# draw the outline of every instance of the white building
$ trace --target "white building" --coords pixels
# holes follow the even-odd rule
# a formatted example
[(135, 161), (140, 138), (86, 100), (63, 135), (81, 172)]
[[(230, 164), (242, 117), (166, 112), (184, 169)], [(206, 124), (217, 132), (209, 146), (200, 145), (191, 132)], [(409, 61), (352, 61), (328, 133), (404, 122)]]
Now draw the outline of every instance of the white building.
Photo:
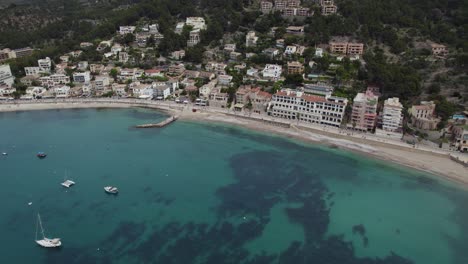
[(120, 26), (119, 31), (119, 33), (120, 35), (133, 34), (134, 30), (135, 32), (136, 27), (134, 26)]
[(47, 90), (43, 87), (38, 86), (34, 86), (32, 87), (28, 87), (26, 90), (26, 94), (24, 98), (26, 99), (41, 98), (42, 96), (46, 91)]
[(192, 47), (200, 43), (200, 29), (195, 29), (197, 30), (192, 30), (189, 35), (189, 40), (188, 38), (187, 45), (188, 47)]
[(90, 95), (94, 92), (94, 88), (92, 84), (91, 86), (91, 83), (86, 83), (81, 87), (82, 89), (82, 91), (84, 95)]
[(91, 81), (90, 72), (88, 71), (84, 72), (77, 72), (73, 73), (73, 81), (79, 83), (87, 83)]
[(183, 22), (179, 22), (176, 24), (175, 33), (177, 34), (181, 34), (183, 31), (183, 27), (184, 29), (185, 23)]
[(5, 86), (7, 85), (0, 85), (0, 97), (6, 96), (10, 97), (15, 91), (16, 93), (16, 88)]
[(129, 58), (129, 56), (127, 52), (119, 52), (119, 62), (125, 63), (128, 62)]
[(58, 58), (60, 59), (62, 63), (68, 63), (69, 61), (70, 56), (66, 55), (63, 55)]
[(322, 58), (323, 56), (323, 49), (321, 48), (316, 48), (315, 53), (315, 57)]
[(184, 58), (186, 53), (185, 54), (185, 50), (177, 50), (179, 51), (175, 51), (171, 53), (171, 58), (175, 60), (179, 60)]
[(16, 78), (12, 75), (10, 66), (7, 64), (3, 64), (5, 65), (0, 65), (0, 85), (5, 85), (3, 86), (11, 87), (13, 84), (15, 79)]
[(102, 91), (108, 88), (110, 84), (110, 80), (108, 76), (98, 76), (95, 78), (94, 85), (95, 89), (101, 91)]
[(154, 97), (155, 97), (159, 100), (163, 100), (170, 96), (172, 92), (172, 90), (170, 86), (166, 84), (162, 85), (158, 85), (154, 87)]
[(330, 96), (326, 97), (312, 95), (308, 95), (302, 92), (286, 89), (278, 92), (272, 96), (272, 100), (268, 109), (268, 115), (275, 117), (283, 118), (293, 120), (297, 120), (301, 122), (312, 123), (337, 127), (341, 125), (348, 100), (344, 98)]
[(256, 46), (257, 42), (259, 38), (257, 37), (255, 32), (253, 31), (249, 31), (246, 36), (246, 47), (252, 47)]
[(114, 44), (111, 48), (111, 52), (115, 55), (118, 55), (119, 52), (123, 51), (123, 47), (119, 44), (118, 43)]
[(56, 86), (70, 83), (70, 77), (66, 75), (62, 74), (52, 74), (52, 75), (39, 78), (39, 82), (40, 81), (42, 86), (48, 88)]
[(402, 138), (403, 109), (403, 105), (399, 102), (399, 98), (396, 97), (385, 100), (384, 105), (383, 112), (381, 113), (382, 117), (382, 129), (376, 129), (376, 134), (380, 135), (393, 137), (398, 138)]
[(403, 111), (403, 107), (401, 103), (399, 102), (399, 98), (395, 97), (394, 98), (390, 98), (386, 100), (385, 99), (382, 117), (382, 129), (386, 131), (395, 132), (400, 132), (402, 127), (403, 115), (402, 116)]
[(262, 71), (264, 79), (265, 78), (272, 79), (276, 81), (277, 80), (279, 79), (282, 73), (282, 66), (274, 64), (266, 64), (266, 65), (263, 71)]
[(206, 30), (206, 25), (205, 21), (203, 17), (188, 17), (186, 18), (186, 22), (185, 24), (189, 26), (192, 26), (194, 30), (198, 29), (202, 30)]
[(35, 76), (40, 74), (41, 72), (40, 68), (38, 67), (25, 67), (24, 69), (26, 77), (27, 76)]
[(66, 85), (60, 85), (62, 86), (57, 86), (52, 88), (52, 89), (54, 93), (57, 98), (65, 98), (70, 96), (70, 87)]
[(132, 90), (134, 97), (136, 97), (140, 99), (152, 99), (154, 95), (154, 91), (153, 86), (152, 84), (143, 84), (139, 82), (135, 82), (131, 84), (130, 85), (130, 89)]
[(208, 98), (211, 92), (216, 85), (217, 84), (217, 80), (212, 80), (214, 81), (210, 81), (209, 83), (204, 85), (199, 88), (199, 93), (201, 97), (203, 97)]
[(50, 58), (48, 57), (44, 58), (46, 59), (39, 59), (38, 61), (38, 65), (40, 69), (43, 73), (49, 73), (51, 72), (52, 62)]
[(287, 46), (284, 53), (286, 55), (294, 55), (297, 51), (297, 47), (292, 45), (288, 46)]
[(111, 89), (112, 87), (112, 91), (119, 96), (127, 96), (127, 94), (126, 89), (127, 91), (127, 86), (124, 84), (113, 83)]
[(79, 63), (78, 61), (77, 69), (81, 71), (86, 71), (88, 67), (88, 62), (86, 61), (80, 61)]
[(218, 78), (218, 85), (223, 86), (230, 86), (231, 82), (232, 82), (233, 76), (227, 75), (219, 75)]

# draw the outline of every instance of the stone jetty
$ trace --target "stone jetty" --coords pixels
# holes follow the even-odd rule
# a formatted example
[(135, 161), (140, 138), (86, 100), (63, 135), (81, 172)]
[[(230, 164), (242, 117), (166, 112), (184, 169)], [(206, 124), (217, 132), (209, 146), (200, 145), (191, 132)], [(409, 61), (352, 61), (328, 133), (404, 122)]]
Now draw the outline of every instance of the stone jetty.
[(159, 123), (154, 123), (139, 125), (136, 126), (136, 128), (161, 128), (166, 126), (170, 124), (178, 119), (178, 116), (172, 116)]

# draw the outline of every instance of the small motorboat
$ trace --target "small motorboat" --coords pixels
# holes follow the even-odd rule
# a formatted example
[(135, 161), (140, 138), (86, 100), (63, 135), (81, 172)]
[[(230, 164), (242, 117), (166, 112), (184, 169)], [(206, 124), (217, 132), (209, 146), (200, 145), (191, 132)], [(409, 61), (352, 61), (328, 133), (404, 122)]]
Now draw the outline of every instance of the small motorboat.
[(6, 152), (2, 152), (3, 157), (4, 156), (8, 155), (8, 153)]
[(46, 157), (48, 155), (46, 153), (42, 152), (38, 152), (37, 155), (38, 158), (42, 159)]
[(61, 185), (67, 188), (69, 188), (74, 185), (75, 185), (75, 182), (70, 180), (67, 180), (63, 182), (62, 181)]
[(118, 192), (118, 188), (116, 187), (111, 186), (107, 186), (105, 187), (104, 188), (105, 192), (111, 194), (117, 194)]

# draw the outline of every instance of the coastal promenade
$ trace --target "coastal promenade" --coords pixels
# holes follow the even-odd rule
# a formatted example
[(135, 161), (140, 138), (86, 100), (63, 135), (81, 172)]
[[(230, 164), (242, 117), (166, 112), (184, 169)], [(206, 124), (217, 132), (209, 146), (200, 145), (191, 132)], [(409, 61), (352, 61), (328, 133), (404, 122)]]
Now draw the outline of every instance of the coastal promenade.
[(386, 144), (404, 148), (430, 152), (434, 154), (447, 156), (451, 154), (456, 156), (458, 152), (416, 144), (409, 144), (400, 140), (378, 136), (370, 133), (366, 133), (328, 126), (282, 119), (260, 114), (239, 112), (229, 109), (214, 108), (207, 106), (196, 106), (192, 104), (183, 104), (167, 101), (162, 101), (135, 99), (107, 98), (69, 98), (65, 99), (51, 99), (29, 100), (18, 100), (0, 101), (0, 111), (16, 111), (42, 109), (34, 107), (37, 105), (42, 105), (44, 109), (59, 108), (83, 108), (106, 107), (110, 108), (115, 107), (141, 107), (152, 108), (170, 112), (171, 114), (180, 113), (185, 113), (185, 115), (195, 109), (200, 112), (225, 115), (236, 118), (260, 122), (274, 126), (278, 126), (286, 128), (293, 128), (297, 130), (309, 131), (324, 134), (329, 136), (332, 135), (340, 139), (347, 139), (351, 138), (359, 140), (360, 143), (372, 142)]
[(117, 108), (140, 107), (156, 109), (167, 113), (172, 116), (177, 116), (182, 120), (205, 122), (223, 123), (293, 138), (310, 143), (318, 143), (350, 150), (383, 160), (403, 165), (442, 176), (453, 181), (462, 183), (468, 187), (468, 170), (466, 166), (467, 154), (426, 146), (408, 144), (400, 140), (380, 137), (369, 133), (361, 133), (339, 128), (275, 118), (265, 115), (235, 111), (230, 109), (224, 109), (165, 101), (156, 101), (137, 99), (100, 98), (74, 98), (70, 99), (13, 100), (9, 101), (0, 101), (0, 112), (55, 109), (90, 108)]

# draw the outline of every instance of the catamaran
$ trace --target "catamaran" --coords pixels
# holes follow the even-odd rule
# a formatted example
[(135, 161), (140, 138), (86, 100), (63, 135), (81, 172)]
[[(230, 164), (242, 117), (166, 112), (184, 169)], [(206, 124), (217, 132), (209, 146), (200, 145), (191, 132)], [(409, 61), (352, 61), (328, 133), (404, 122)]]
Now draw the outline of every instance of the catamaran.
[(70, 180), (65, 180), (65, 181), (61, 183), (61, 185), (67, 188), (69, 188), (75, 184), (75, 182)]
[(65, 179), (64, 179), (65, 181), (61, 183), (61, 185), (67, 188), (69, 188), (75, 184), (75, 182), (71, 180), (67, 180), (66, 177), (67, 179), (67, 174), (65, 174)]
[[(54, 238), (52, 239), (45, 237), (44, 230), (43, 228), (41, 219), (39, 213), (38, 215), (38, 220), (36, 226), (36, 234), (35, 239), (36, 243), (43, 247), (48, 248), (53, 248), (60, 247), (62, 243), (61, 244), (60, 238)], [(42, 237), (43, 238), (38, 240), (37, 234), (38, 236), (38, 229), (40, 226)]]

